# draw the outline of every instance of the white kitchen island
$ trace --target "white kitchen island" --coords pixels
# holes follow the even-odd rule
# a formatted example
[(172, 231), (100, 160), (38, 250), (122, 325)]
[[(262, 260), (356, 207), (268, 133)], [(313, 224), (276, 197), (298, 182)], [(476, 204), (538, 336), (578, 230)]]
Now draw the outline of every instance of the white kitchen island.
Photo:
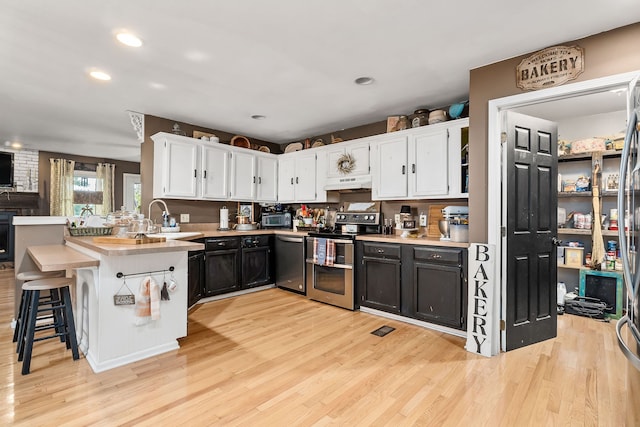
[[(204, 249), (204, 244), (175, 240), (158, 243), (131, 245), (94, 243), (92, 237), (66, 237), (66, 246), (100, 261), (98, 267), (76, 267), (76, 325), (79, 347), (95, 373), (100, 372), (179, 348), (177, 339), (187, 335), (188, 255), (188, 251)], [(161, 289), (164, 281), (168, 283), (172, 277), (177, 285), (174, 292), (169, 293), (170, 300), (159, 302), (159, 318), (137, 326), (139, 319), (135, 314), (135, 305), (115, 305), (114, 294), (134, 294), (137, 300), (140, 293), (140, 285), (147, 275), (152, 277)], [(122, 273), (126, 277), (119, 278), (117, 273)], [(172, 266), (174, 271), (168, 271)]]

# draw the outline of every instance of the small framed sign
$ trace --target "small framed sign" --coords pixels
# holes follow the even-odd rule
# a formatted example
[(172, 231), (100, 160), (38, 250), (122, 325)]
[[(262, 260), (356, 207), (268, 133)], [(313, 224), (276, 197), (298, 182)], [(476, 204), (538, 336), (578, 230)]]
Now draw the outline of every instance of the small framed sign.
[[(119, 305), (135, 305), (135, 296), (126, 283), (126, 280), (123, 280), (123, 284), (113, 297), (114, 301), (114, 305), (118, 306)], [(129, 292), (125, 294), (120, 293), (124, 287)]]
[(547, 48), (534, 53), (521, 61), (516, 68), (516, 83), (519, 88), (526, 90), (536, 90), (560, 85), (577, 78), (584, 70), (584, 50), (578, 46), (574, 45), (572, 46), (556, 46)]
[(113, 296), (114, 300), (114, 305), (135, 305), (135, 296), (132, 294), (117, 294)]
[(414, 220), (404, 220), (403, 223), (403, 228), (406, 229), (411, 229), (416, 228), (416, 221)]

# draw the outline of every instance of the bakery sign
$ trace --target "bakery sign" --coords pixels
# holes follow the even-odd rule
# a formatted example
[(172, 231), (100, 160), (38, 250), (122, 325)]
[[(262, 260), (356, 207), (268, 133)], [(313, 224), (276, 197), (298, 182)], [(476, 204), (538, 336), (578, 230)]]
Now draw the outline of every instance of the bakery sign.
[(524, 90), (534, 90), (561, 85), (569, 81), (576, 79), (584, 70), (584, 52), (582, 48), (578, 46), (555, 46), (537, 52), (522, 60), (516, 68), (516, 78), (517, 86)]

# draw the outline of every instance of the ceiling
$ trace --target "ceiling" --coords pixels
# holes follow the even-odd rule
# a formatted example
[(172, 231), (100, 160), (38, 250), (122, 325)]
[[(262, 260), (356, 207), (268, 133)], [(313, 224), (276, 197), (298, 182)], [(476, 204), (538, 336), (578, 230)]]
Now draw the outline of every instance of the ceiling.
[[(279, 143), (286, 143), (345, 128), (380, 121), (393, 114), (407, 114), (420, 107), (435, 108), (468, 99), (468, 70), (519, 55), (640, 21), (636, 0), (541, 0), (534, 2), (499, 0), (442, 2), (365, 0), (306, 2), (295, 0), (253, 1), (161, 0), (111, 1), (83, 0), (26, 0), (3, 3), (0, 21), (0, 146), (19, 141), (26, 148), (139, 162), (140, 150), (127, 110), (148, 114)], [(115, 31), (124, 27), (143, 39), (143, 47), (131, 48), (116, 42)], [(93, 81), (86, 73), (95, 66), (112, 75), (110, 82)], [(360, 87), (352, 82), (360, 76), (373, 76), (375, 83)], [(265, 115), (265, 120), (253, 120), (252, 115)]]

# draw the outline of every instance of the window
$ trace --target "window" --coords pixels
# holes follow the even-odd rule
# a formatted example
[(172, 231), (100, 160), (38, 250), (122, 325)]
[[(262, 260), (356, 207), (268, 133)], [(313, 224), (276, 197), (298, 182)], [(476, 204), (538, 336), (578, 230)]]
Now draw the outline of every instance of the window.
[(74, 190), (73, 213), (74, 216), (80, 216), (97, 214), (98, 210), (97, 207), (102, 205), (103, 201), (103, 192), (98, 187), (98, 182), (95, 171), (88, 171), (74, 170)]

